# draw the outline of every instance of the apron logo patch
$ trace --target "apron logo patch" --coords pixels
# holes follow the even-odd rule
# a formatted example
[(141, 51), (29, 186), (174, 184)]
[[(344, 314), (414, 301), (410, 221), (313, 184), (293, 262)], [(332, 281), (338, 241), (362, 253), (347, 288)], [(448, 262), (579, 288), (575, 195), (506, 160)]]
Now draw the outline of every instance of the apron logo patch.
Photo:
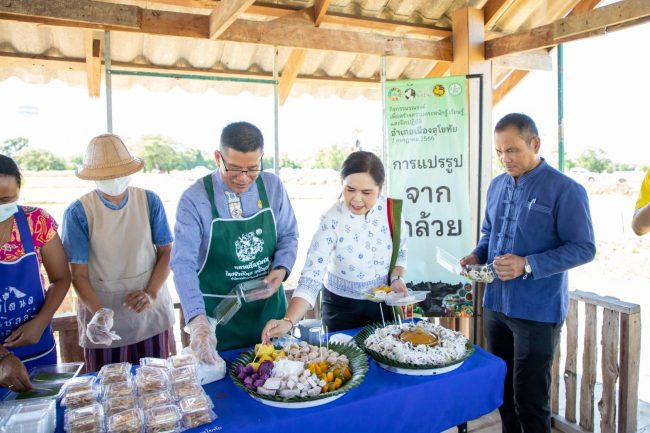
[(235, 251), (238, 259), (243, 262), (247, 262), (253, 260), (257, 254), (263, 251), (264, 241), (251, 232), (240, 235), (235, 244)]

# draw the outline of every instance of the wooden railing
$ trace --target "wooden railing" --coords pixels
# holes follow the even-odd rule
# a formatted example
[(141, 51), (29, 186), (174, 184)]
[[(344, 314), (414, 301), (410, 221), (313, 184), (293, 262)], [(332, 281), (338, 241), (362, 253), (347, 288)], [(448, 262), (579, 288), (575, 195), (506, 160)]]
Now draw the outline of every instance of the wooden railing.
[[(554, 428), (566, 432), (593, 432), (594, 428), (597, 364), (597, 309), (602, 306), (602, 350), (601, 357), (602, 379), (602, 394), (598, 404), (600, 419), (600, 433), (636, 433), (641, 331), (640, 306), (622, 301), (615, 298), (599, 296), (592, 293), (575, 291), (570, 293), (570, 305), (566, 325), (566, 353), (564, 375), (566, 402), (564, 417), (559, 414), (560, 391), (560, 367), (561, 347), (556, 350), (552, 374), (551, 404)], [(577, 369), (578, 343), (578, 303), (584, 303), (585, 316), (584, 321), (584, 336), (580, 398), (577, 400), (577, 387), (578, 373)], [(576, 411), (578, 403), (580, 408), (580, 418), (578, 423), (576, 416)], [(618, 400), (616, 392), (618, 380)]]

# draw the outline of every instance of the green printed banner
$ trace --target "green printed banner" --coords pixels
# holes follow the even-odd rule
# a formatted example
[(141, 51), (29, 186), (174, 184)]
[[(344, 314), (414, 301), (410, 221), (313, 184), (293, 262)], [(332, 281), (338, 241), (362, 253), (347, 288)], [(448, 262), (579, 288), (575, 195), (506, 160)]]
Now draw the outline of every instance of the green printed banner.
[[(403, 217), (408, 237), (408, 259), (406, 280), (411, 289), (432, 291), (422, 306), (426, 316), (469, 316), (473, 314), (471, 286), (465, 278), (451, 272), (454, 260), (463, 256), (471, 250), (469, 193), (467, 88), (465, 76), (449, 77), (386, 82), (386, 93), (389, 183), (389, 196), (404, 200)], [(439, 262), (450, 262), (446, 270)]]

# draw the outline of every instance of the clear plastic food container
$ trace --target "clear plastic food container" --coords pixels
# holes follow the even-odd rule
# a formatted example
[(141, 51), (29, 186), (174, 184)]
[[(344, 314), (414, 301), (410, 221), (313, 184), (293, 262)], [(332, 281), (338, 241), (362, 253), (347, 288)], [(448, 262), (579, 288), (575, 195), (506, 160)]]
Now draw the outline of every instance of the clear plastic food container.
[(189, 365), (170, 370), (170, 378), (172, 383), (175, 383), (189, 380), (196, 381), (198, 378), (196, 368), (194, 365)]
[(32, 400), (19, 403), (15, 402), (4, 404), (0, 407), (0, 431), (15, 433), (53, 433), (56, 427), (56, 401), (53, 399), (41, 399), (37, 400)]
[(385, 301), (386, 305), (391, 306), (405, 306), (417, 303), (424, 301), (429, 293), (428, 291), (413, 291), (409, 290), (407, 295), (401, 293), (393, 292), (388, 294)]
[(465, 274), (467, 278), (473, 281), (481, 283), (489, 283), (493, 282), (494, 278), (494, 273), (491, 265), (485, 264), (481, 264), (477, 265), (465, 265)]
[(192, 428), (212, 422), (217, 417), (212, 409), (214, 406), (210, 398), (206, 395), (200, 395), (183, 398), (178, 402), (183, 422), (185, 428)]
[(204, 392), (202, 387), (196, 383), (192, 381), (187, 381), (183, 382), (179, 382), (172, 385), (172, 392), (176, 399), (180, 399), (186, 397), (200, 395)]
[(122, 382), (114, 382), (107, 385), (103, 386), (103, 391), (102, 396), (103, 400), (111, 398), (127, 396), (131, 396), (135, 394), (135, 388), (134, 383), (130, 380)]
[(256, 279), (254, 280), (247, 281), (237, 284), (234, 289), (234, 290), (244, 302), (251, 302), (267, 298), (273, 294), (273, 288), (261, 279)]
[(145, 411), (146, 427), (146, 431), (149, 433), (176, 433), (182, 430), (181, 423), (181, 416), (179, 408), (174, 405), (169, 405), (165, 406), (160, 406)]
[(127, 380), (131, 375), (131, 363), (125, 362), (121, 363), (117, 363), (104, 365), (100, 370), (98, 376), (102, 384), (104, 385), (116, 382), (123, 382)]
[(136, 408), (137, 406), (137, 399), (133, 394), (124, 396), (109, 398), (104, 401), (104, 408), (106, 416), (110, 416), (123, 411)]
[(173, 403), (174, 399), (169, 391), (161, 391), (142, 395), (140, 396), (142, 407), (145, 409), (150, 409), (154, 407), (167, 405)]
[(227, 324), (241, 308), (242, 302), (240, 297), (235, 289), (232, 289), (228, 294), (223, 297), (221, 297), (219, 302), (213, 311), (213, 316), (217, 323), (223, 325)]
[(135, 380), (139, 393), (144, 394), (152, 392), (168, 390), (169, 386), (169, 377), (167, 371), (154, 367), (140, 367), (136, 373)]
[(107, 421), (107, 433), (141, 433), (144, 426), (144, 416), (142, 410), (138, 408), (135, 408), (120, 412), (109, 417)]
[(197, 359), (193, 355), (187, 354), (180, 354), (172, 356), (168, 359), (171, 368), (179, 368), (184, 366), (193, 365), (195, 366), (197, 363)]
[(64, 421), (66, 432), (71, 433), (104, 433), (104, 415), (102, 407), (99, 403), (95, 403), (77, 409), (69, 410), (66, 412)]
[(96, 376), (80, 376), (69, 380), (65, 383), (64, 388), (64, 393), (70, 393), (77, 392), (90, 391), (94, 389), (97, 385), (97, 380)]
[(63, 397), (61, 404), (69, 409), (74, 409), (90, 405), (96, 402), (98, 398), (99, 392), (99, 388), (95, 387), (90, 389), (82, 389), (71, 391), (66, 390)]
[(58, 399), (62, 396), (64, 386), (67, 380), (74, 379), (79, 372), (83, 365), (82, 361), (73, 363), (65, 363), (58, 365), (47, 365), (32, 367), (29, 371), (29, 376), (33, 386), (33, 389), (23, 392), (9, 392), (4, 395), (3, 400), (18, 400), (20, 401), (33, 399), (48, 398)]
[(145, 358), (140, 358), (139, 363), (141, 367), (153, 367), (165, 370), (169, 368), (169, 364), (168, 360), (160, 358), (148, 357), (143, 357)]

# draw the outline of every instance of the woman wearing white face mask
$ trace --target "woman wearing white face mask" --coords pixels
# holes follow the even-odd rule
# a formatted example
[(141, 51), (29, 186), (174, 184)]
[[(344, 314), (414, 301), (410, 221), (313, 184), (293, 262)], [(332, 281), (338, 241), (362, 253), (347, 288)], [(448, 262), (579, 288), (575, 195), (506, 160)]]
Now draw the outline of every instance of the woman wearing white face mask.
[(173, 305), (165, 283), (169, 270), (168, 264), (171, 252), (172, 236), (160, 198), (153, 192), (129, 186), (130, 175), (144, 168), (142, 160), (132, 157), (119, 137), (110, 133), (93, 138), (87, 147), (82, 166), (75, 172), (78, 178), (95, 181), (97, 189), (86, 194), (69, 206), (64, 215), (62, 238), (71, 268), (73, 285), (79, 298), (78, 315), (80, 338), (88, 371), (97, 371), (105, 364), (117, 362), (137, 363), (141, 357), (167, 357), (169, 353), (169, 331), (174, 321)]
[[(39, 208), (17, 205), (22, 178), (16, 162), (4, 155), (0, 156), (0, 386), (19, 392), (29, 390), (31, 385), (27, 369), (37, 365), (56, 364), (57, 359), (54, 340), (50, 324), (52, 317), (63, 300), (70, 285), (70, 274), (61, 241), (57, 233), (57, 224), (47, 212)], [(44, 291), (44, 281), (40, 272), (40, 264), (44, 264), (50, 285)]]
[[(384, 305), (365, 300), (364, 292), (379, 286), (389, 286), (392, 291), (405, 293), (407, 289), (404, 282), (407, 249), (404, 225), (401, 221), (400, 203), (381, 195), (385, 178), (385, 173), (381, 160), (371, 152), (359, 151), (350, 154), (343, 163), (341, 173), (343, 190), (339, 200), (321, 216), (319, 227), (313, 236), (304, 267), (285, 316), (282, 320), (269, 320), (263, 330), (261, 338), (264, 342), (287, 333), (315, 303), (320, 292), (322, 296), (322, 312), (323, 321), (330, 331), (354, 328), (381, 321)], [(386, 310), (384, 316), (391, 317)]]

